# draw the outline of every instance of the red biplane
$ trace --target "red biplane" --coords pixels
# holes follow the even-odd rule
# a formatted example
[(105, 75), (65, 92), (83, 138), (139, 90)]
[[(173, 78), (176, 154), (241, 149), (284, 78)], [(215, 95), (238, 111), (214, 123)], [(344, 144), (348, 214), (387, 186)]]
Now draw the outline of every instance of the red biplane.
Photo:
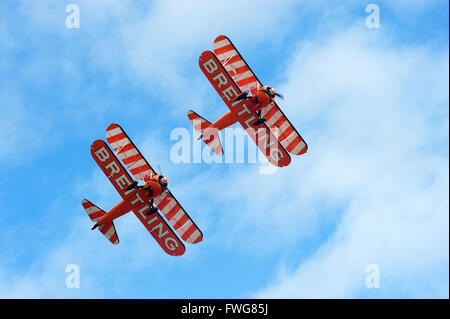
[[(95, 140), (91, 146), (91, 155), (123, 199), (107, 213), (86, 199), (82, 200), (82, 205), (91, 219), (95, 223), (92, 229), (98, 228), (112, 244), (118, 244), (119, 240), (114, 225), (113, 220), (131, 211), (134, 213), (166, 253), (173, 256), (183, 255), (185, 251), (184, 245), (165, 220), (169, 222), (181, 238), (186, 242), (194, 244), (202, 241), (203, 236), (201, 231), (174, 197), (167, 187), (167, 178), (155, 172), (128, 136), (118, 124), (111, 124), (106, 130), (106, 140), (136, 180), (134, 180), (105, 142), (101, 140)], [(144, 181), (144, 185), (138, 185), (138, 180)]]
[(203, 140), (217, 155), (222, 155), (223, 151), (218, 134), (219, 131), (237, 122), (241, 124), (263, 153), (272, 164), (281, 167), (289, 165), (291, 159), (289, 153), (297, 155), (304, 154), (307, 150), (307, 145), (300, 135), (275, 102), (275, 96), (282, 97), (274, 88), (263, 86), (232, 43), (226, 36), (220, 35), (214, 40), (214, 53), (210, 51), (203, 52), (199, 59), (200, 68), (221, 97), (230, 110), (212, 124), (192, 110), (188, 111), (188, 116), (196, 131), (200, 133), (199, 139)]

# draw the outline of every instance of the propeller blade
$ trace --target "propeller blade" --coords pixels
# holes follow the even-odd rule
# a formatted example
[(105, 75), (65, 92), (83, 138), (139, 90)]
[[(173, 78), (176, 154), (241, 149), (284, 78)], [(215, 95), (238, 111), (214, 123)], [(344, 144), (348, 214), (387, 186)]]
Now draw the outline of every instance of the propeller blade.
[(283, 100), (284, 100), (284, 96), (283, 95), (279, 93), (275, 93), (276, 96)]
[(156, 166), (155, 164), (157, 171), (156, 173), (160, 175), (164, 175), (162, 173), (161, 167), (159, 163), (156, 163)]

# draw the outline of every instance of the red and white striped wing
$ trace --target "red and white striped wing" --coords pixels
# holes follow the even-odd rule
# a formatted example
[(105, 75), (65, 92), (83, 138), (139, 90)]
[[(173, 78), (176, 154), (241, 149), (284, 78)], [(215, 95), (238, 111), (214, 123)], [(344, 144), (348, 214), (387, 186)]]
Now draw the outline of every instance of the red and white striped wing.
[(144, 176), (150, 176), (156, 174), (137, 148), (121, 127), (117, 124), (112, 123), (107, 129), (106, 134), (106, 138), (108, 142), (125, 165), (132, 174), (134, 178), (140, 180), (144, 180)]
[[(233, 44), (226, 36), (220, 35), (214, 40), (214, 52), (222, 64), (242, 91), (249, 91), (254, 96), (258, 86), (263, 86)], [(301, 155), (307, 151), (307, 145), (300, 135), (274, 101), (262, 110), (261, 116), (266, 118), (266, 124), (284, 147), (290, 154)]]
[[(156, 173), (145, 159), (137, 148), (122, 128), (117, 124), (112, 123), (107, 129), (106, 136), (107, 140), (114, 150), (136, 179), (143, 180), (145, 176), (155, 175)], [(184, 241), (190, 243), (196, 243), (201, 241), (203, 237), (201, 232), (197, 226), (170, 192), (169, 190), (156, 197), (154, 202), (162, 213)]]
[(193, 244), (200, 242), (203, 238), (202, 232), (200, 230), (197, 226), (185, 211), (175, 198), (170, 191), (167, 191), (155, 198), (154, 202), (162, 213), (172, 226), (182, 239), (186, 242)]

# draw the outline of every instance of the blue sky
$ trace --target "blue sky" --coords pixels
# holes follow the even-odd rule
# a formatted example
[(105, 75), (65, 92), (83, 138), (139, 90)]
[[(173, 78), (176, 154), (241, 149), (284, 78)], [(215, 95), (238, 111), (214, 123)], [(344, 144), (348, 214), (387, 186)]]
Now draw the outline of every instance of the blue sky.
[[(264, 1), (255, 6), (253, 2), (229, 1), (225, 7), (204, 1), (178, 2), (101, 1), (3, 1), (0, 5), (0, 228), (0, 298), (431, 298), (448, 298), (449, 281), (448, 160), (449, 10), (447, 1)], [(198, 55), (211, 48), (216, 35), (228, 35), (263, 83), (275, 86), (287, 97), (280, 106), (308, 143), (308, 154), (293, 158), (290, 166), (270, 175), (259, 175), (260, 163), (173, 163), (169, 152), (176, 142), (169, 137), (175, 128), (192, 129), (185, 112), (192, 108), (212, 122), (227, 110), (198, 67)], [(90, 156), (90, 143), (104, 136), (106, 127), (113, 122), (120, 123), (151, 163), (160, 163), (171, 184), (171, 190), (203, 231), (205, 241), (195, 246), (186, 244), (186, 254), (178, 259), (165, 255), (132, 213), (115, 221), (121, 244), (114, 246), (90, 228), (91, 224), (79, 202), (86, 197), (108, 211), (120, 198)], [(65, 7), (73, 2), (80, 7), (80, 29), (67, 29)], [(367, 29), (365, 7), (372, 2), (380, 8), (380, 28)], [(66, 288), (68, 264), (78, 264), (80, 271), (80, 288)], [(366, 288), (367, 264), (379, 267), (380, 288)]]

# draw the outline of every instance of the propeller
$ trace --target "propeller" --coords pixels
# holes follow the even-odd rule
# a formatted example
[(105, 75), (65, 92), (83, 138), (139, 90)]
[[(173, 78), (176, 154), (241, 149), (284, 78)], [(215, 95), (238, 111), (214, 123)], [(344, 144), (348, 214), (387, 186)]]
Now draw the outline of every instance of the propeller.
[(163, 175), (162, 172), (162, 171), (161, 167), (159, 163), (156, 163), (155, 167), (157, 168), (157, 174), (162, 175)]
[[(160, 164), (158, 163), (156, 163), (155, 166), (157, 170), (157, 172), (155, 172), (163, 177), (165, 176), (162, 174), (162, 170)], [(171, 199), (173, 198), (171, 195), (170, 191), (166, 188), (163, 193), (167, 193), (168, 197)]]
[[(273, 94), (278, 97), (282, 100), (285, 100), (284, 95), (280, 94), (281, 93), (276, 92), (276, 90), (271, 87), (268, 86), (264, 88), (267, 94)], [(245, 91), (235, 98), (233, 102), (239, 101), (251, 97), (251, 91)], [(256, 88), (258, 92), (261, 88), (261, 87), (258, 82)], [(268, 93), (273, 89), (274, 92), (275, 90), (275, 93)], [(199, 137), (198, 139), (200, 139)]]
[(267, 87), (267, 91), (265, 92), (270, 93), (268, 92), (272, 91), (272, 95), (273, 94), (283, 100), (284, 100), (284, 96), (276, 91), (276, 89), (271, 87)]
[(283, 100), (285, 99), (283, 95), (279, 93), (275, 93), (276, 96)]

